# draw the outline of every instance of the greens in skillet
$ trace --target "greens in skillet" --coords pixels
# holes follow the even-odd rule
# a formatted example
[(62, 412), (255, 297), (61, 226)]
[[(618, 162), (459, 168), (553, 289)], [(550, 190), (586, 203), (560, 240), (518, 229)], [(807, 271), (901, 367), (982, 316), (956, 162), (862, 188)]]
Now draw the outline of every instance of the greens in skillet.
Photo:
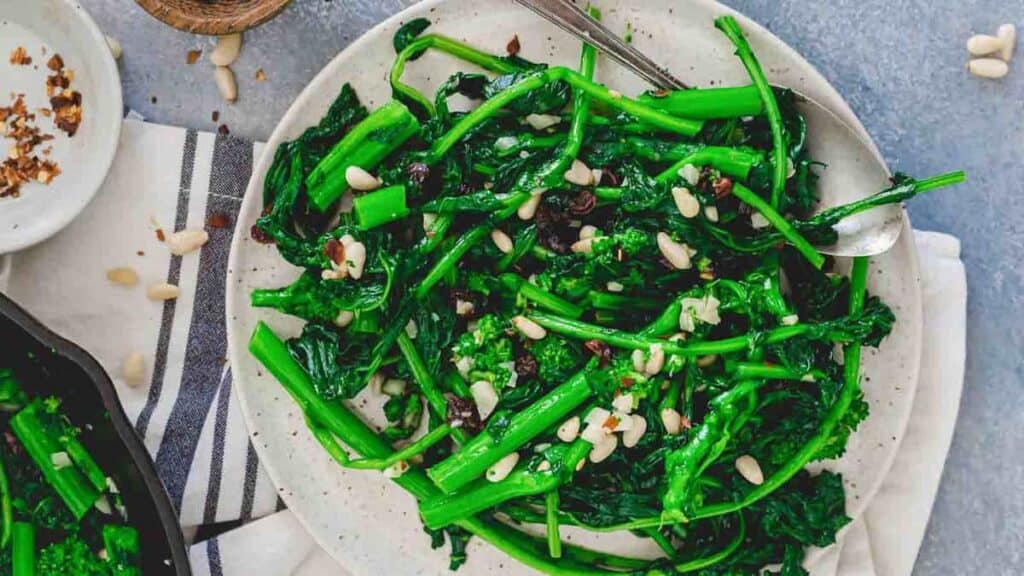
[[(847, 216), (964, 180), (959, 171), (920, 181), (899, 175), (890, 188), (859, 202), (807, 217), (816, 202), (816, 165), (803, 146), (808, 135), (789, 91), (770, 88), (734, 19), (724, 16), (715, 24), (732, 41), (752, 80), (751, 86), (647, 93), (632, 99), (592, 81), (596, 52), (584, 45), (578, 71), (488, 54), (447, 37), (425, 33), (427, 20), (409, 22), (396, 34), (392, 100), (370, 113), (346, 84), (321, 123), (279, 148), (264, 183), (265, 212), (251, 232), (306, 272), (290, 286), (253, 292), (252, 302), (308, 321), (300, 336), (284, 343), (263, 323), (253, 333), (249, 349), (298, 402), (317, 441), (343, 467), (380, 471), (414, 495), (434, 547), (450, 542), (452, 570), (464, 562), (466, 541), (475, 535), (536, 570), (552, 575), (647, 574), (754, 574), (773, 564), (784, 574), (801, 574), (805, 546), (827, 546), (848, 520), (841, 478), (827, 471), (811, 476), (804, 466), (842, 455), (848, 437), (869, 413), (858, 384), (860, 347), (880, 345), (896, 319), (886, 304), (865, 293), (867, 259), (855, 259), (849, 278), (832, 272), (833, 263), (813, 247), (835, 241), (834, 225)], [(654, 542), (664, 554), (656, 561), (606, 554), (564, 542), (559, 533), (567, 525), (599, 532), (626, 531)], [(457, 73), (443, 82), (432, 99), (401, 82), (404, 69), (426, 50), (440, 50), (490, 73)], [(377, 434), (342, 402), (369, 388), (386, 396), (387, 428)], [(447, 102), (456, 94), (476, 102), (470, 112), (453, 111)], [(518, 529), (521, 522), (546, 526), (546, 538), (536, 538)]]

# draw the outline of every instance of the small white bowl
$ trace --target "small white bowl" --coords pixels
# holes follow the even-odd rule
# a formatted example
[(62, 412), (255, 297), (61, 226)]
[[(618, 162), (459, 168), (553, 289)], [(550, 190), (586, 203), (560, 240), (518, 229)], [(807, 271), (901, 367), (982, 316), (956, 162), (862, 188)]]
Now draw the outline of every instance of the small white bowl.
[[(46, 63), (54, 53), (60, 54), (67, 68), (75, 72), (71, 88), (82, 94), (83, 120), (73, 139), (54, 126), (51, 119), (38, 115), (36, 121), (44, 133), (54, 134), (55, 139), (38, 148), (53, 145), (52, 159), (58, 163), (62, 173), (47, 186), (34, 182), (23, 185), (19, 198), (0, 198), (0, 254), (21, 250), (49, 238), (68, 224), (83, 210), (101, 186), (112, 163), (119, 141), (123, 111), (120, 76), (104, 35), (83, 8), (74, 0), (0, 0), (0, 105), (8, 105), (10, 92), (23, 93), (30, 110), (48, 105), (45, 91)], [(9, 55), (17, 46), (23, 46), (33, 61), (30, 66), (15, 66), (8, 63)], [(5, 155), (11, 140), (4, 139), (2, 149)]]

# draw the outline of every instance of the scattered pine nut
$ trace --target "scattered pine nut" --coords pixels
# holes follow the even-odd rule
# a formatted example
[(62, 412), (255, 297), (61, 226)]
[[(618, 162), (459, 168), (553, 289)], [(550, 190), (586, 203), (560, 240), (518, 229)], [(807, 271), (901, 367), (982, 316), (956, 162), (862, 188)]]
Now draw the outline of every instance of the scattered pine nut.
[(1003, 60), (1008, 62), (1012, 57), (1016, 43), (1016, 29), (1014, 24), (1008, 23), (1000, 26), (997, 31), (997, 36), (1001, 43), (999, 54)]
[(686, 164), (678, 171), (678, 175), (682, 177), (690, 186), (697, 186), (700, 179), (700, 170), (692, 164)]
[(684, 270), (692, 268), (691, 258), (686, 245), (675, 242), (666, 232), (659, 232), (656, 238), (659, 249), (667, 261), (675, 268), (680, 270)]
[(214, 72), (215, 79), (219, 92), (224, 100), (230, 103), (237, 101), (237, 83), (233, 71), (229, 68), (225, 66), (218, 66)]
[(367, 257), (365, 244), (359, 242), (353, 242), (345, 247), (345, 256), (347, 267), (347, 272), (353, 279), (357, 280), (362, 277)]
[(997, 79), (1006, 76), (1009, 70), (1008, 65), (1005, 61), (995, 58), (981, 58), (972, 60), (968, 64), (968, 71), (972, 74), (979, 77), (989, 79)]
[(470, 391), (475, 403), (481, 420), (486, 420), (493, 412), (499, 400), (496, 390), (490, 382), (485, 380), (481, 380), (474, 383), (470, 386)]
[(512, 253), (514, 249), (514, 245), (512, 240), (506, 233), (499, 229), (492, 230), (490, 235), (493, 242), (498, 249), (503, 253), (507, 254)]
[(667, 434), (672, 435), (678, 435), (682, 429), (682, 417), (679, 412), (672, 408), (666, 408), (661, 411), (660, 415), (662, 422)]
[(178, 286), (168, 283), (156, 283), (149, 286), (147, 290), (147, 298), (153, 301), (164, 301), (178, 298), (179, 290)]
[(382, 475), (386, 478), (392, 479), (400, 477), (406, 473), (410, 468), (409, 464), (405, 461), (400, 461), (392, 465), (382, 471)]
[(352, 165), (346, 168), (345, 175), (346, 182), (352, 189), (360, 191), (367, 191), (374, 190), (380, 187), (382, 183), (380, 180), (359, 166)]
[(555, 115), (543, 114), (528, 114), (525, 119), (528, 124), (536, 130), (543, 130), (561, 123), (561, 117)]
[(557, 435), (560, 440), (564, 442), (573, 442), (578, 437), (581, 424), (580, 418), (577, 416), (573, 416), (564, 422), (557, 430)]
[(169, 234), (165, 238), (165, 243), (172, 254), (178, 256), (182, 256), (192, 252), (200, 248), (208, 242), (209, 236), (205, 230), (197, 229), (186, 229)]
[(144, 382), (146, 369), (144, 355), (139, 352), (129, 354), (123, 361), (122, 366), (122, 378), (127, 385), (134, 388), (140, 385)]
[(719, 214), (717, 206), (706, 206), (704, 209), (705, 218), (709, 221), (716, 224), (719, 220)]
[(542, 200), (542, 196), (539, 194), (531, 194), (530, 198), (527, 200), (517, 208), (517, 216), (522, 220), (529, 220), (533, 218)]
[(665, 354), (661, 345), (659, 344), (654, 344), (650, 346), (648, 358), (644, 365), (644, 373), (650, 376), (653, 376), (659, 373), (663, 368), (665, 361)]
[(535, 322), (521, 315), (512, 318), (512, 322), (515, 328), (522, 334), (528, 338), (534, 340), (542, 340), (547, 334), (546, 330), (541, 326)]
[(1003, 44), (1001, 40), (994, 36), (982, 34), (977, 34), (968, 39), (966, 46), (969, 53), (976, 56), (985, 56), (1000, 51)]
[(491, 482), (499, 482), (504, 479), (512, 472), (519, 460), (519, 454), (516, 452), (512, 452), (491, 466), (486, 472), (486, 479)]
[(119, 267), (110, 269), (106, 273), (107, 279), (113, 283), (125, 286), (134, 286), (138, 283), (139, 279), (138, 275), (134, 269), (129, 267)]
[(116, 60), (120, 60), (123, 54), (123, 49), (121, 43), (117, 39), (110, 36), (105, 36), (106, 41), (111, 52), (112, 57)]
[(694, 218), (700, 213), (700, 204), (696, 197), (686, 188), (682, 187), (673, 187), (671, 191), (675, 205), (682, 216), (686, 218)]
[(381, 391), (386, 395), (394, 397), (403, 395), (408, 384), (403, 380), (394, 378), (392, 379), (388, 379), (381, 385)]
[(647, 430), (647, 422), (645, 418), (637, 414), (631, 415), (632, 423), (632, 427), (624, 432), (622, 437), (624, 447), (629, 448), (636, 446)]
[(592, 246), (595, 238), (586, 238), (573, 243), (570, 248), (573, 253), (586, 254), (592, 252)]
[(334, 325), (339, 328), (344, 328), (348, 326), (353, 321), (354, 317), (354, 312), (347, 310), (341, 310), (335, 318), (333, 322)]
[(618, 445), (618, 438), (614, 435), (607, 435), (596, 444), (594, 446), (589, 455), (589, 460), (593, 463), (599, 463), (607, 459), (614, 451)]
[(764, 475), (756, 459), (749, 455), (742, 455), (736, 459), (735, 464), (736, 469), (741, 475), (745, 479), (752, 484), (756, 485), (760, 485), (764, 483)]
[(232, 65), (237, 58), (240, 52), (242, 40), (242, 33), (235, 33), (219, 37), (215, 48), (210, 54), (210, 60), (215, 66), (222, 67), (226, 67)]
[(570, 168), (564, 174), (564, 179), (569, 182), (581, 186), (591, 186), (594, 182), (593, 172), (580, 160), (574, 159)]
[(579, 240), (588, 240), (597, 237), (598, 228), (592, 225), (585, 225), (580, 228), (579, 233)]

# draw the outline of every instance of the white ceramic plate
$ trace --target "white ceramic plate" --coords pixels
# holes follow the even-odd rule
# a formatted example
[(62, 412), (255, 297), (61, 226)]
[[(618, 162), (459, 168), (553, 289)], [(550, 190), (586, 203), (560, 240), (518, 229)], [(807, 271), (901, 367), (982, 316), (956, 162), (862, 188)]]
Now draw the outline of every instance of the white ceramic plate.
[[(261, 460), (280, 490), (281, 496), (319, 542), (347, 569), (357, 575), (446, 573), (445, 550), (432, 551), (421, 528), (414, 500), (378, 474), (344, 470), (332, 462), (307, 432), (299, 409), (248, 353), (245, 345), (256, 322), (263, 319), (282, 336), (297, 334), (301, 324), (292, 318), (247, 306), (252, 288), (278, 286), (292, 281), (299, 272), (279, 259), (274, 248), (253, 242), (247, 232), (261, 211), (262, 178), (278, 145), (320, 120), (341, 84), (351, 82), (367, 106), (377, 107), (391, 96), (385, 76), (393, 57), (391, 35), (402, 23), (423, 15), (435, 22), (430, 31), (447, 34), (500, 54), (513, 34), (519, 34), (524, 58), (574, 66), (578, 57), (579, 43), (508, 0), (429, 0), (406, 10), (372, 30), (333, 60), (301, 94), (276, 129), (248, 189), (233, 244), (228, 277), (227, 310), (231, 360), (244, 411)], [(867, 351), (864, 360), (864, 391), (873, 413), (851, 440), (845, 457), (828, 467), (843, 473), (847, 491), (847, 513), (858, 518), (887, 472), (907, 422), (915, 390), (920, 354), (921, 307), (917, 257), (910, 234), (904, 234), (890, 252), (873, 258), (868, 288), (893, 306), (899, 321), (881, 351)], [(730, 10), (707, 0), (598, 1), (611, 30), (625, 30), (629, 21), (637, 47), (666, 63), (677, 76), (701, 86), (750, 82), (729, 43), (711, 24), (714, 18)], [(737, 15), (772, 83), (793, 87), (831, 108), (842, 119), (868, 137), (840, 95), (804, 60), (764, 29)], [(881, 184), (887, 174), (880, 157), (854, 158), (829, 148), (829, 134), (812, 134), (810, 140), (832, 167), (822, 178), (825, 186), (857, 173)], [(425, 90), (466, 65), (430, 52), (407, 68), (405, 80)], [(473, 543), (463, 574), (506, 574), (514, 562), (481, 542)], [(627, 94), (641, 90), (641, 83), (610, 61), (599, 60), (597, 79)], [(596, 541), (602, 548), (639, 555), (652, 553), (650, 546), (628, 536)], [(593, 535), (569, 531), (572, 540), (594, 545)], [(366, 410), (368, 420), (380, 411)], [(516, 565), (515, 574), (529, 572)]]
[[(122, 93), (117, 67), (103, 35), (83, 8), (74, 0), (0, 0), (0, 102), (7, 106), (9, 92), (23, 93), (30, 110), (49, 105), (45, 94), (46, 62), (53, 53), (61, 54), (67, 68), (75, 72), (71, 87), (82, 94), (83, 120), (75, 136), (70, 139), (53, 125), (51, 119), (37, 116), (37, 124), (43, 131), (55, 135), (52, 157), (63, 171), (49, 186), (31, 182), (23, 186), (19, 198), (0, 198), (0, 254), (21, 250), (50, 237), (65, 226), (84, 209), (101, 185), (113, 160), (119, 140), (122, 117)], [(19, 46), (23, 46), (34, 61), (31, 66), (13, 66), (8, 63), (10, 52)], [(2, 147), (5, 155), (9, 141), (5, 140)]]

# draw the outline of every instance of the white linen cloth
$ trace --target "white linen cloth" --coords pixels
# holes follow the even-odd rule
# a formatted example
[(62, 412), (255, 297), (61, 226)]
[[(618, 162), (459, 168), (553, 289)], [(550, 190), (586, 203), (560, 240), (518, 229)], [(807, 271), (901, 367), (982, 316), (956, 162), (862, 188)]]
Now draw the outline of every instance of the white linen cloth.
[[(128, 120), (125, 125), (117, 158), (102, 190), (80, 218), (54, 239), (14, 257), (7, 293), (53, 329), (94, 354), (113, 378), (126, 411), (142, 435), (186, 527), (236, 519), (260, 519), (191, 548), (191, 563), (196, 576), (337, 576), (347, 574), (308, 535), (294, 515), (282, 506), (249, 441), (225, 359), (224, 274), (235, 217), (260, 146), (232, 138)], [(962, 388), (965, 353), (966, 282), (957, 239), (944, 234), (914, 232), (922, 260), (924, 338), (920, 380), (910, 422), (890, 474), (865, 514), (810, 570), (814, 576), (909, 576), (920, 547), (953, 433)], [(200, 252), (173, 258), (157, 239), (155, 230), (198, 228), (226, 217), (232, 224), (226, 228), (209, 227), (211, 240)], [(148, 384), (130, 389), (120, 378), (120, 361), (132, 350), (146, 354)], [(145, 299), (145, 285), (166, 280), (181, 288), (178, 300), (158, 304)], [(126, 288), (112, 285), (105, 277), (106, 269), (131, 265), (141, 276), (141, 286)]]

